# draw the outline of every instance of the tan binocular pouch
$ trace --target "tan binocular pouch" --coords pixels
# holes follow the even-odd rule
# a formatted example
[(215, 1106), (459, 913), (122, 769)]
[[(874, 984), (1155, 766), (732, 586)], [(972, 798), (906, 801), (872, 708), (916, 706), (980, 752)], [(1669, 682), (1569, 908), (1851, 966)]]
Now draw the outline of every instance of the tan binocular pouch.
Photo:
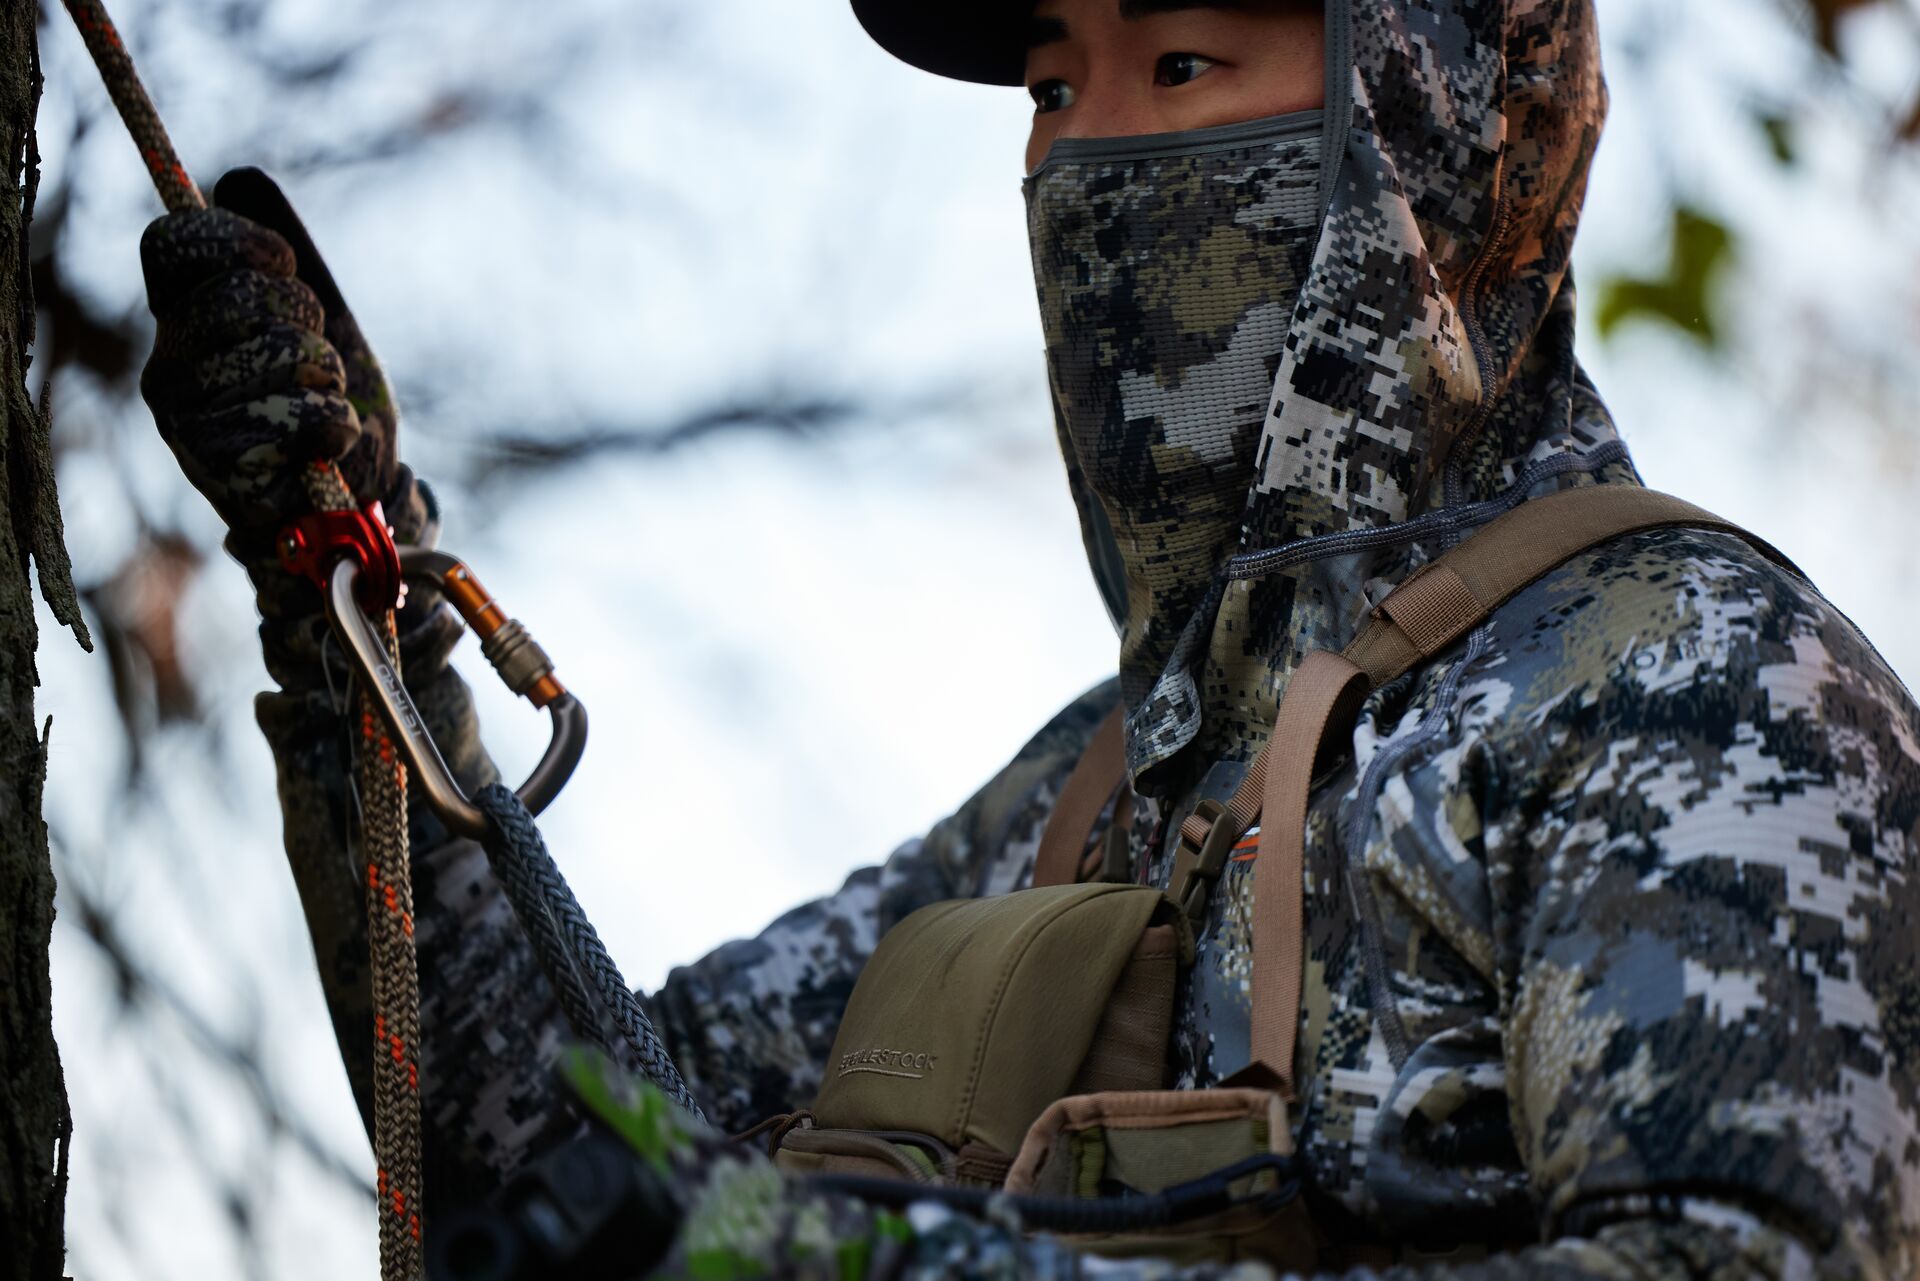
[(793, 1170), (878, 1174), (981, 1186), (999, 1186), (1034, 1120), (1053, 1102), (1074, 1092), (1157, 1089), (1165, 1084), (1175, 982), (1183, 953), (1191, 954), (1190, 934), (1159, 891), (1139, 885), (1088, 884), (1031, 889), (999, 897), (938, 903), (906, 917), (883, 938), (853, 991), (811, 1113), (780, 1135), (776, 1163)]
[[(1290, 1150), (1285, 1104), (1278, 1094), (1255, 1089), (1166, 1090), (1176, 980), (1193, 951), (1188, 921), (1159, 890), (1136, 885), (1081, 884), (1040, 887), (999, 897), (938, 903), (908, 917), (885, 936), (852, 993), (816, 1102), (775, 1129), (773, 1159), (789, 1172), (868, 1175), (1088, 1200), (1157, 1193), (1253, 1156)], [(1278, 1214), (1234, 1209), (1175, 1227), (1072, 1238), (1095, 1252), (1231, 1260), (1273, 1235)], [(1250, 1176), (1236, 1193), (1257, 1197), (1269, 1172)]]

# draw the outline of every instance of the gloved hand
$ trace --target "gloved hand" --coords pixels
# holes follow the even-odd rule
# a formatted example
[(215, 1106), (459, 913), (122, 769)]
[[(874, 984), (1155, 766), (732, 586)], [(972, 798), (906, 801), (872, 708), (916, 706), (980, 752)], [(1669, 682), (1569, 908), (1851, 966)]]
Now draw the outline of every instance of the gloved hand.
[[(229, 524), (228, 546), (256, 584), (267, 669), (281, 689), (258, 696), (255, 714), (275, 757), (286, 847), (347, 1075), (371, 1136), (373, 1015), (370, 991), (364, 865), (345, 856), (360, 810), (354, 782), (352, 711), (341, 647), (330, 641), (319, 589), (279, 566), (275, 537), (287, 522), (312, 510), (301, 471), (315, 460), (336, 460), (357, 500), (379, 499), (400, 544), (433, 546), (438, 522), (428, 493), (396, 459), (395, 414), (384, 374), (304, 229), (273, 182), (254, 170), (228, 174), (214, 189), (215, 208), (163, 217), (147, 229), (141, 252), (158, 333), (142, 389), (185, 473)], [(427, 1213), (473, 1199), (544, 1134), (529, 1116), (571, 1125), (551, 1094), (541, 1057), (565, 1023), (478, 845), (452, 840), (417, 795), (410, 811), (420, 987)], [(424, 580), (413, 584), (398, 620), (405, 685), (445, 762), (469, 795), (499, 777), (480, 743), (469, 690), (447, 660), (464, 627), (441, 593)]]
[(162, 434), (191, 480), (231, 528), (227, 548), (248, 570), (259, 596), (268, 669), (285, 688), (312, 688), (319, 680), (324, 625), (317, 588), (286, 573), (278, 563), (275, 536), (290, 519), (312, 510), (301, 472), (315, 461), (336, 462), (359, 502), (379, 499), (401, 543), (426, 542), (433, 519), (429, 502), (397, 458), (394, 406), (384, 373), (307, 233), (278, 187), (261, 171), (241, 168), (221, 179), (211, 208), (165, 216), (149, 226), (140, 247), (151, 309), (157, 321), (155, 349), (142, 377), (142, 389)]

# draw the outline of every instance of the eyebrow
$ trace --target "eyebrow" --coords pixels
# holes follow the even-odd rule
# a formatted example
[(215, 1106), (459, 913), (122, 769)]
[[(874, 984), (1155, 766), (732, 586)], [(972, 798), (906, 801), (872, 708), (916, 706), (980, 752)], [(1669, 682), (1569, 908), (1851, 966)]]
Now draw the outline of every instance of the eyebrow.
[[(1121, 19), (1130, 21), (1161, 14), (1201, 9), (1236, 10), (1248, 8), (1247, 0), (1118, 0)], [(1070, 34), (1064, 20), (1052, 17), (1031, 17), (1028, 24), (1025, 45), (1028, 50), (1066, 40)]]

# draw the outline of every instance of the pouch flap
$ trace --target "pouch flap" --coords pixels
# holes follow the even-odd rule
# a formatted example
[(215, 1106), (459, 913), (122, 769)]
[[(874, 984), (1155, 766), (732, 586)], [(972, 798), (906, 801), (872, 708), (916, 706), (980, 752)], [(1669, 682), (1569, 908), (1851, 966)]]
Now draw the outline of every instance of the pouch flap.
[(1090, 884), (1036, 888), (998, 897), (937, 903), (908, 916), (884, 936), (857, 983), (837, 1034), (825, 1081), (812, 1110), (823, 1127), (915, 1131), (935, 1136), (956, 1148), (975, 1143), (1006, 1154), (1014, 1151), (1036, 1116), (1072, 1087), (1112, 993), (1163, 896), (1154, 888), (1134, 885)]
[(1203, 1177), (1252, 1156), (1290, 1154), (1291, 1137), (1285, 1100), (1275, 1092), (1255, 1088), (1100, 1093), (1062, 1098), (1042, 1112), (1027, 1134), (1004, 1184), (1007, 1192), (1086, 1197), (1112, 1194), (1112, 1184), (1144, 1194)]
[(863, 1174), (906, 1179), (921, 1182), (951, 1181), (954, 1173), (954, 1155), (935, 1141), (930, 1142), (913, 1135), (884, 1136), (865, 1132), (800, 1127), (786, 1132), (773, 1155), (776, 1166), (797, 1170)]

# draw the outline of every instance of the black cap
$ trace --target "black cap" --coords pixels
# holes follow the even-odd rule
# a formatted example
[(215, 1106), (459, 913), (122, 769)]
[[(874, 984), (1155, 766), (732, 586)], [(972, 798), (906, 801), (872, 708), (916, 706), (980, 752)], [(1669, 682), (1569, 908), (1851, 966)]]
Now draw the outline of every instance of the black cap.
[(1029, 21), (1034, 0), (851, 0), (854, 13), (871, 37), (890, 53), (913, 66), (953, 79), (985, 84), (1018, 86), (1024, 83)]

